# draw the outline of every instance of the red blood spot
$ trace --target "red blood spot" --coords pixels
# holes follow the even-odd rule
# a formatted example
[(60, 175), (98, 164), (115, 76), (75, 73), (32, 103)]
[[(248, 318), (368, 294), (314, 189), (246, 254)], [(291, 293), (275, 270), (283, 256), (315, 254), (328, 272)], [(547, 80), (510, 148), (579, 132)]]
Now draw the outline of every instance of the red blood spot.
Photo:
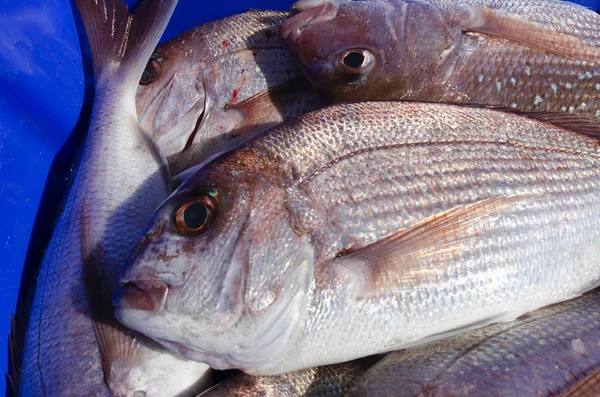
[(245, 70), (243, 68), (241, 71), (241, 74), (244, 74)]
[(223, 40), (222, 45), (223, 48), (227, 48), (229, 45), (228, 41), (227, 40)]
[(236, 89), (234, 89), (232, 94), (232, 98), (231, 98), (230, 102), (235, 102), (237, 98), (239, 91)]

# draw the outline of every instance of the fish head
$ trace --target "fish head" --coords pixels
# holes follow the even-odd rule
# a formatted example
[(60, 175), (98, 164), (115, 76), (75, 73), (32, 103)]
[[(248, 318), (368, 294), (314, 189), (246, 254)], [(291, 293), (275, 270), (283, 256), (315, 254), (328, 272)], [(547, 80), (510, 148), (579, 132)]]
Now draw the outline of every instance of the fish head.
[(136, 95), (136, 104), (139, 121), (142, 127), (153, 134), (154, 139), (164, 156), (169, 159), (178, 154), (185, 146), (189, 138), (202, 120), (205, 112), (206, 102), (206, 95), (200, 72), (201, 65), (193, 54), (193, 49), (189, 46), (189, 42), (192, 38), (190, 33), (186, 33), (157, 47), (147, 64), (141, 77)]
[(244, 147), (201, 169), (187, 180), (155, 213), (148, 229), (133, 251), (120, 276), (121, 287), (113, 297), (117, 318), (125, 325), (147, 335), (170, 350), (189, 359), (204, 362), (217, 369), (241, 368), (248, 369), (262, 368), (280, 360), (292, 346), (301, 324), (307, 315), (309, 295), (313, 284), (314, 250), (311, 241), (304, 232), (298, 230), (286, 206), (286, 191), (282, 184), (281, 172), (257, 149)]
[(285, 119), (299, 115), (322, 106), (310, 84), (297, 84), (298, 79), (305, 81), (304, 76), (279, 39), (277, 33), (279, 27), (289, 14), (277, 11), (250, 11), (199, 26), (163, 44), (157, 48), (144, 73), (137, 94), (137, 105), (140, 121), (145, 130), (153, 132), (158, 145), (170, 164), (172, 175), (176, 175), (216, 154), (228, 150), (252, 136), (280, 123)]
[(280, 27), (280, 36), (288, 50), (297, 61), (310, 81), (335, 102), (362, 100), (395, 100), (410, 99), (440, 74), (440, 68), (454, 47), (454, 39), (447, 28), (444, 16), (435, 6), (419, 1), (359, 1), (301, 0), (291, 7), (296, 13)]

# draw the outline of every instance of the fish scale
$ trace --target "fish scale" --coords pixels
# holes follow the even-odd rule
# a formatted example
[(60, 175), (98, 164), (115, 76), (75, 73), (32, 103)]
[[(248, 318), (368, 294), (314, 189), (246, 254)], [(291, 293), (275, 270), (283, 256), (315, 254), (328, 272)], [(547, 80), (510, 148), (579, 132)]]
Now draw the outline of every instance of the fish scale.
[[(597, 285), (600, 280), (600, 205), (600, 146), (596, 140), (543, 123), (498, 111), (448, 105), (406, 102), (366, 102), (335, 105), (303, 116), (275, 128), (198, 170), (155, 212), (147, 234), (120, 277), (123, 284), (145, 280), (168, 285), (168, 295), (144, 294), (163, 303), (149, 311), (138, 303), (139, 291), (125, 285), (115, 297), (116, 314), (120, 321), (190, 359), (204, 361), (217, 368), (239, 368), (248, 374), (270, 375), (387, 352), (497, 322), (507, 321), (544, 306), (572, 298)], [(172, 215), (185, 202), (195, 202), (209, 186), (215, 192), (218, 202), (214, 223), (192, 237), (179, 235)], [(215, 287), (228, 305), (215, 303), (207, 295)], [(263, 295), (262, 306), (253, 299)]]
[(31, 319), (26, 330), (19, 396), (164, 396), (188, 394), (203, 388), (209, 373), (207, 365), (180, 359), (142, 335), (124, 327), (114, 317), (111, 301), (113, 291), (117, 288), (120, 267), (155, 207), (168, 196), (170, 179), (163, 158), (149, 135), (141, 127), (136, 116), (135, 91), (141, 74), (152, 50), (160, 38), (178, 0), (143, 1), (132, 16), (123, 1), (77, 0), (76, 4), (86, 30), (94, 67), (95, 95), (90, 127), (84, 145), (79, 166), (40, 269), (31, 309)]
[[(600, 105), (598, 98), (600, 91), (600, 15), (572, 3), (548, 0), (524, 1), (502, 0), (471, 0), (458, 2), (445, 0), (404, 1), (400, 0), (383, 0), (351, 1), (321, 0), (317, 1), (299, 1), (295, 7), (300, 11), (281, 26), (280, 34), (287, 48), (296, 59), (311, 82), (334, 102), (365, 100), (403, 100), (450, 103), (477, 106), (489, 106), (521, 113), (582, 133), (600, 136)], [(346, 64), (349, 54), (354, 56), (358, 65)]]
[[(494, 325), (430, 345), (392, 353), (370, 369), (347, 395), (351, 397), (368, 396), (388, 396), (392, 392), (400, 397), (423, 395), (434, 396), (459, 396), (465, 394), (483, 396), (542, 395), (597, 395), (599, 390), (596, 379), (600, 368), (598, 362), (598, 328), (600, 320), (597, 308), (600, 292), (594, 291), (578, 299), (539, 310), (510, 323)], [(581, 386), (587, 382), (591, 387), (587, 394)]]
[(452, 103), (474, 103), (494, 105), (503, 105), (510, 108), (517, 108), (525, 112), (565, 112), (590, 117), (598, 117), (599, 109), (598, 98), (600, 94), (600, 70), (596, 65), (546, 54), (539, 50), (517, 48), (504, 40), (474, 40), (473, 46), (458, 53), (456, 69), (449, 79), (444, 82), (446, 90), (438, 101)]

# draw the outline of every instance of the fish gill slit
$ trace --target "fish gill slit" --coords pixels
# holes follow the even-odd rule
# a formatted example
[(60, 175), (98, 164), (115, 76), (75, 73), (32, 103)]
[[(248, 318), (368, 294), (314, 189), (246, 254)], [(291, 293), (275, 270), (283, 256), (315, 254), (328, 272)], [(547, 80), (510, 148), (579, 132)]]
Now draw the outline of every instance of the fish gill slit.
[(205, 115), (206, 106), (205, 104), (204, 108), (197, 119), (193, 129), (191, 133), (182, 150), (182, 152), (187, 150), (191, 148), (193, 144), (195, 137), (199, 131), (203, 120)]

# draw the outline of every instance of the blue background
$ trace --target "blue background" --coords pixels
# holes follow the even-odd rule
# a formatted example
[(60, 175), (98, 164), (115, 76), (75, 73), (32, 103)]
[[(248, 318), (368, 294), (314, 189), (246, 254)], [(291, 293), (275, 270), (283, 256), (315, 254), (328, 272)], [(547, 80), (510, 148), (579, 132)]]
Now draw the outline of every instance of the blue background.
[[(89, 69), (86, 51), (82, 54), (77, 26), (80, 22), (69, 1), (65, 0), (0, 0), (0, 273), (0, 374), (7, 372), (8, 352), (9, 314), (14, 313), (23, 273), (23, 285), (27, 288), (50, 235), (50, 229), (63, 193), (67, 186), (70, 170), (88, 121), (91, 102), (90, 78), (84, 78)], [(260, 9), (287, 9), (292, 1), (282, 0), (239, 0), (219, 1), (181, 0), (163, 38), (168, 39), (199, 24), (253, 8)], [(596, 10), (600, 9), (600, 0), (575, 1)], [(0, 376), (0, 393), (5, 390), (5, 378)]]

